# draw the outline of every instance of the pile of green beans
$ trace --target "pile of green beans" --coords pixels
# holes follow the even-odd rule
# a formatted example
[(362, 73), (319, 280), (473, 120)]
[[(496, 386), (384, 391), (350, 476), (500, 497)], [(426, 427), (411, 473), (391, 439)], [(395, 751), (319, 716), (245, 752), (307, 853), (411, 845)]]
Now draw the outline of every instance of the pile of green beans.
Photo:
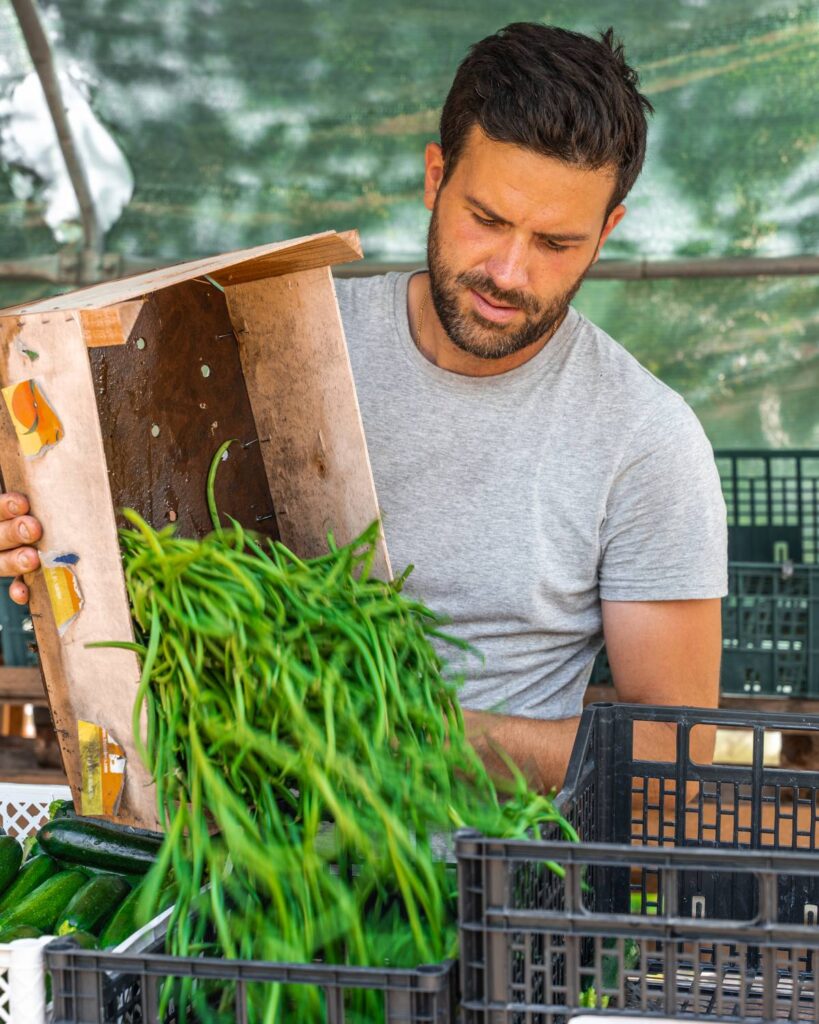
[[(121, 540), (142, 672), (133, 727), (145, 762), (152, 770), (166, 840), (148, 882), (143, 909), (149, 914), (170, 880), (179, 892), (169, 926), (167, 952), (183, 957), (213, 951), (230, 958), (416, 967), (455, 955), (457, 949), (455, 869), (434, 850), (441, 837), (466, 824), (497, 836), (520, 835), (545, 822), (556, 822), (568, 838), (577, 838), (546, 797), (530, 792), (519, 773), (504, 800), (466, 738), (456, 687), (430, 640), (442, 635), (443, 619), (401, 593), (402, 579), (390, 584), (370, 577), (379, 525), (374, 523), (352, 543), (303, 561), (282, 544), (255, 536), (234, 522), (199, 540), (176, 537), (173, 526), (156, 531), (130, 510)], [(318, 990), (268, 986), (252, 993), (250, 1021), (323, 1020)], [(189, 989), (174, 994), (175, 1004), (193, 999), (196, 1020), (230, 1020), (229, 995), (205, 997)], [(378, 1021), (377, 999), (364, 993), (360, 1019)]]

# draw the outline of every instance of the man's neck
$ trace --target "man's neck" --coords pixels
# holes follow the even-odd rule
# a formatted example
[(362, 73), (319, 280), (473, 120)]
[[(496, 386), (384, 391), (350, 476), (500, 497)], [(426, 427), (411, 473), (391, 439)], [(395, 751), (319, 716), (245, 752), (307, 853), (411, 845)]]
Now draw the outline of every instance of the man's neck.
[[(416, 345), (421, 353), (427, 360), (443, 370), (466, 376), (479, 377), (500, 375), (525, 364), (541, 351), (558, 328), (564, 317), (544, 336), (521, 350), (497, 359), (487, 359), (465, 352), (454, 344), (442, 326), (434, 309), (429, 290), (429, 275), (425, 272), (412, 275), (409, 282), (407, 303), (410, 331)], [(419, 317), (421, 330), (419, 337)]]

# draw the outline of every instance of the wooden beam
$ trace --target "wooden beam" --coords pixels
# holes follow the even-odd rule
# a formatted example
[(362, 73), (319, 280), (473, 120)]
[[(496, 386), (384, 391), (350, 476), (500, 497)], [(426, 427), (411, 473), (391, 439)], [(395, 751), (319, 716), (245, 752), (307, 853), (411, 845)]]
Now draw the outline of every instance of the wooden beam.
[(361, 257), (361, 250), (357, 235), (354, 231), (337, 236), (338, 241), (328, 245), (328, 240), (320, 237), (309, 239), (297, 246), (274, 251), (214, 271), (208, 275), (223, 286), (252, 282), (275, 276), (289, 275), (303, 271), (326, 267), (331, 264)]
[(128, 341), (143, 306), (143, 300), (128, 300), (115, 305), (98, 309), (84, 309), (79, 313), (85, 344), (89, 348), (123, 345)]
[(228, 283), (236, 283), (291, 273), (295, 271), (360, 259), (362, 252), (357, 232), (353, 231), (338, 233), (329, 231), (319, 234), (265, 245), (167, 267), (74, 291), (63, 295), (0, 310), (0, 317), (65, 312), (73, 310), (97, 309), (140, 298), (152, 292), (191, 280), (210, 278)]
[(64, 771), (59, 767), (44, 767), (38, 763), (38, 753), (40, 749), (36, 740), (17, 736), (0, 736), (0, 781), (9, 783), (64, 786), (68, 784)]
[(29, 703), (43, 705), (47, 703), (43, 679), (39, 667), (32, 667), (0, 666), (0, 702), (7, 703)]

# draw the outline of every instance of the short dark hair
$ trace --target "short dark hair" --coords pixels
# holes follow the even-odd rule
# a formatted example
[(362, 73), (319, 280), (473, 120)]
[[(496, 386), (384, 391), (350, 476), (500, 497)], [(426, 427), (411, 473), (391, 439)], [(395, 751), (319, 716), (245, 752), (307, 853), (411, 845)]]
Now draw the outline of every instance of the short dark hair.
[(512, 143), (593, 171), (612, 165), (617, 171), (608, 213), (625, 198), (639, 174), (645, 157), (648, 113), (654, 110), (647, 98), (638, 91), (639, 79), (635, 70), (626, 63), (623, 46), (610, 27), (598, 39), (552, 26), (518, 21), (473, 45), (458, 69), (442, 110), (440, 125), (445, 181), (454, 170), (472, 127), (477, 124), (491, 140)]

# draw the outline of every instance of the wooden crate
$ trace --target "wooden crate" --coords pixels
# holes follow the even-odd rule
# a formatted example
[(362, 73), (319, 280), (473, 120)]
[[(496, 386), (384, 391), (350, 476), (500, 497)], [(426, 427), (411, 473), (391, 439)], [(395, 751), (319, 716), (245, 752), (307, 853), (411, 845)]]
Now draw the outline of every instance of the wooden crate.
[[(357, 234), (329, 232), (174, 266), (0, 312), (0, 461), (7, 488), (25, 492), (44, 527), (40, 552), (57, 569), (49, 590), (44, 570), (31, 574), (31, 605), (44, 679), (74, 800), (80, 801), (83, 777), (77, 723), (100, 725), (124, 750), (127, 767), (117, 819), (154, 828), (157, 824), (151, 777), (134, 750), (130, 722), (139, 669), (136, 656), (127, 650), (86, 648), (90, 641), (131, 639), (133, 634), (117, 537), (118, 509), (132, 506), (157, 528), (174, 521), (183, 535), (201, 535), (211, 528), (205, 500), (206, 471), (221, 441), (237, 438), (217, 478), (218, 507), (251, 528), (278, 536), (304, 557), (325, 551), (328, 530), (345, 543), (378, 516), (378, 506), (330, 266), (361, 257)], [(64, 583), (71, 590), (74, 573), (83, 606), (61, 634), (53, 596)], [(388, 578), (390, 561), (382, 537), (376, 570)], [(32, 436), (53, 442), (39, 454), (31, 455)]]

